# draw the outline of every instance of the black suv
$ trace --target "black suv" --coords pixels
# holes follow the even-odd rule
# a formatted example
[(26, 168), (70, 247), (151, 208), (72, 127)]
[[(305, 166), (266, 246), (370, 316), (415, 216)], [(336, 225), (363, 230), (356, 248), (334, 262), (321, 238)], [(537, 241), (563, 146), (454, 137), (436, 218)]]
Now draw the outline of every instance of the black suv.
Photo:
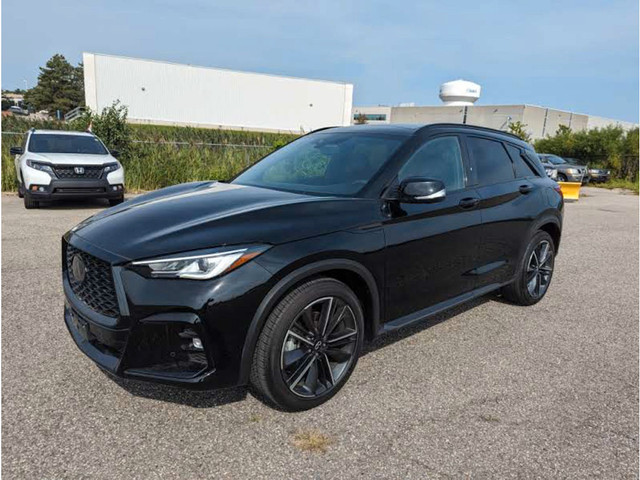
[(105, 370), (116, 375), (202, 389), (251, 384), (266, 401), (286, 410), (308, 409), (326, 401), (342, 387), (354, 369), (364, 341), (421, 320), (464, 301), (501, 289), (503, 296), (521, 306), (537, 303), (548, 290), (561, 237), (563, 201), (558, 185), (547, 176), (531, 146), (504, 132), (462, 125), (438, 124), (424, 126), (399, 125), (328, 128), (304, 136), (272, 153), (228, 183), (210, 181), (178, 185), (143, 195), (92, 216), (65, 234), (62, 245), (65, 322), (79, 348)]

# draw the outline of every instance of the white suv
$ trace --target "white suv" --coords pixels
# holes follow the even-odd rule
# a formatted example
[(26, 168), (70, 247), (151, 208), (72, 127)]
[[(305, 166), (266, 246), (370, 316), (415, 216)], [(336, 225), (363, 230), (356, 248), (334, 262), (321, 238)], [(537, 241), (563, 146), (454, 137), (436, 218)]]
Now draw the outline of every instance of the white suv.
[(15, 157), (15, 164), (19, 196), (24, 199), (25, 209), (38, 208), (40, 201), (49, 201), (64, 198), (104, 198), (109, 200), (110, 205), (120, 204), (124, 198), (124, 174), (122, 166), (116, 159), (118, 153), (107, 149), (100, 139), (91, 133), (87, 132), (30, 129), (27, 133), (22, 147), (12, 147), (10, 151)]

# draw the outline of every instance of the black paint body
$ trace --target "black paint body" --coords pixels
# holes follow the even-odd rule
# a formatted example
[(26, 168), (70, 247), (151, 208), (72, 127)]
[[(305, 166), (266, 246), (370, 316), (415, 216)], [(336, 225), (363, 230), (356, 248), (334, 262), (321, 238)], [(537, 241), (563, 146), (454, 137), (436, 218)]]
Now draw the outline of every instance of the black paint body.
[[(444, 124), (427, 126), (352, 126), (343, 131), (369, 130), (378, 134), (402, 137), (404, 142), (380, 172), (355, 197), (315, 196), (232, 184), (201, 182), (173, 186), (134, 199), (90, 217), (63, 237), (63, 281), (66, 298), (65, 321), (75, 341), (88, 356), (111, 373), (198, 388), (213, 388), (247, 384), (254, 345), (271, 308), (295, 285), (318, 274), (335, 277), (348, 284), (363, 302), (368, 338), (413, 322), (461, 302), (496, 289), (512, 281), (530, 236), (541, 227), (551, 233), (558, 247), (562, 224), (563, 200), (540, 164), (533, 166), (539, 174), (481, 188), (474, 184), (474, 163), (465, 145), (467, 135), (483, 136), (531, 151), (530, 146), (505, 133), (461, 125)], [(457, 135), (462, 146), (467, 178), (466, 186), (435, 203), (407, 203), (397, 199), (397, 172), (409, 155), (430, 138), (441, 135)], [(134, 367), (140, 363), (138, 344), (142, 329), (173, 322), (195, 326), (203, 337), (209, 368), (195, 376), (179, 378), (145, 373)], [(228, 274), (209, 280), (149, 279), (128, 268), (131, 261), (222, 246), (268, 243), (269, 250)], [(65, 257), (68, 244), (108, 263), (112, 267), (120, 314), (116, 317), (104, 317), (86, 306), (71, 290)]]

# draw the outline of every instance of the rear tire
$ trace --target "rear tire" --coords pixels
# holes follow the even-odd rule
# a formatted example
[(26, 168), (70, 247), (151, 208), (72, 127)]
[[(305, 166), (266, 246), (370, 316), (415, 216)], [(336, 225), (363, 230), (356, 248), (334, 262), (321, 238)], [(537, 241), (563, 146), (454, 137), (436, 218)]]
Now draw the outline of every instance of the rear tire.
[(538, 231), (531, 239), (519, 266), (515, 281), (501, 289), (504, 298), (515, 304), (525, 306), (533, 305), (541, 300), (547, 292), (552, 279), (555, 256), (555, 249), (552, 237), (546, 231)]
[(31, 196), (27, 193), (25, 193), (23, 197), (25, 209), (34, 209), (39, 207), (39, 202), (31, 198)]
[(287, 411), (300, 411), (315, 407), (329, 400), (347, 381), (354, 369), (363, 344), (364, 330), (363, 310), (357, 296), (343, 283), (331, 278), (320, 278), (304, 283), (287, 294), (271, 312), (259, 337), (254, 353), (250, 377), (250, 384), (265, 401)]

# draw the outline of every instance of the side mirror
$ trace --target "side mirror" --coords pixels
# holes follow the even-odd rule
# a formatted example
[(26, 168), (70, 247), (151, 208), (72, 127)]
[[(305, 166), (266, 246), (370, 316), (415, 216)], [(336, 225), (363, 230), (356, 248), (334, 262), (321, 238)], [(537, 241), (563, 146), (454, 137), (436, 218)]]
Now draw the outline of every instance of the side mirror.
[(24, 153), (23, 148), (21, 147), (11, 147), (10, 150), (10, 154), (13, 155), (20, 155)]
[(110, 150), (110, 154), (115, 158), (118, 158), (120, 156), (120, 152), (117, 150)]
[(432, 203), (442, 201), (446, 195), (446, 191), (444, 183), (438, 180), (416, 177), (412, 177), (402, 181), (400, 185), (401, 200), (410, 203)]

